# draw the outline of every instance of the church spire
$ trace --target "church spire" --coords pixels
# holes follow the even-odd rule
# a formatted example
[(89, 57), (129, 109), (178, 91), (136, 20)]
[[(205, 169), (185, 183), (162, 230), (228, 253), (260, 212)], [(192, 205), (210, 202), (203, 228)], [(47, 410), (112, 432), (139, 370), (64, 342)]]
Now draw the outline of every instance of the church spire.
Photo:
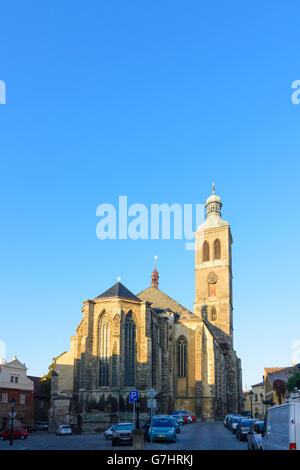
[(212, 195), (207, 198), (206, 203), (206, 218), (208, 218), (212, 216), (219, 218), (221, 217), (221, 210), (222, 204), (221, 200), (219, 196), (215, 195), (215, 183), (212, 183)]
[(152, 273), (151, 280), (151, 285), (156, 288), (158, 288), (158, 282), (159, 276), (158, 272), (156, 268), (157, 260), (158, 257), (156, 256), (154, 256), (154, 262), (155, 266), (154, 269)]

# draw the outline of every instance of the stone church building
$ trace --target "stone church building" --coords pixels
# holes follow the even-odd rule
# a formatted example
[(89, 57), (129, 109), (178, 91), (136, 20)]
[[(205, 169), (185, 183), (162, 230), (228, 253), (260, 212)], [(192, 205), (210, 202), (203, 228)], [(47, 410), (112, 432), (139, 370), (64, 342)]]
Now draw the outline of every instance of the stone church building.
[(152, 274), (151, 286), (134, 295), (120, 282), (93, 299), (83, 301), (82, 320), (71, 339), (70, 350), (57, 357), (51, 379), (51, 408), (49, 412), (49, 430), (53, 432), (57, 425), (70, 423), (79, 431), (103, 430), (108, 423), (132, 419), (132, 406), (129, 402), (129, 390), (138, 390), (140, 394), (142, 417), (146, 417), (149, 411), (147, 407), (147, 390), (152, 388), (157, 392), (156, 401), (159, 414), (182, 409), (192, 411), (199, 420), (212, 420), (228, 413), (241, 411), (242, 386), (241, 362), (233, 348), (232, 264), (231, 253), (232, 238), (229, 224), (221, 218), (222, 201), (214, 193), (206, 200), (206, 219), (195, 232), (195, 294), (194, 312), (190, 311), (159, 289), (159, 276), (156, 266)]

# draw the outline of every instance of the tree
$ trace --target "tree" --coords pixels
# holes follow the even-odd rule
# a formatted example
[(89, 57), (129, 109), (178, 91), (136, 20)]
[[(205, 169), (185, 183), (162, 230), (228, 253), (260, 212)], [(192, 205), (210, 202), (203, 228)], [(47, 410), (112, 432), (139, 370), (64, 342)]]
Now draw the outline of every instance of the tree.
[(54, 369), (55, 365), (55, 362), (53, 362), (48, 368), (48, 373), (43, 376), (40, 381), (40, 391), (43, 393), (50, 399), (51, 387), (51, 374)]
[(286, 391), (286, 382), (280, 379), (276, 379), (273, 384), (273, 388), (278, 396), (279, 402), (281, 405), (282, 399)]
[(295, 389), (294, 388), (300, 389), (300, 372), (296, 372), (295, 374), (288, 379), (286, 389), (291, 392)]

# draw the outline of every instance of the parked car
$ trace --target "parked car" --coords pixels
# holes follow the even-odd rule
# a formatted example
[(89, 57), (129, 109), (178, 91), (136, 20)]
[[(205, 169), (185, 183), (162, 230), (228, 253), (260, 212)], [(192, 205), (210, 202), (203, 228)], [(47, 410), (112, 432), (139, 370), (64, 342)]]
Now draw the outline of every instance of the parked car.
[(155, 416), (152, 420), (149, 430), (149, 439), (152, 441), (162, 440), (172, 442), (176, 442), (177, 439), (174, 419), (168, 416), (164, 417), (159, 417)]
[(179, 417), (177, 416), (173, 417), (172, 414), (170, 417), (174, 419), (175, 423), (175, 425), (176, 433), (180, 433), (181, 431), (181, 426), (179, 421)]
[(114, 446), (120, 443), (131, 444), (132, 444), (132, 437), (133, 423), (131, 422), (126, 422), (122, 423), (119, 423), (113, 426), (112, 442), (112, 446)]
[[(28, 433), (25, 429), (20, 427), (17, 427), (13, 429), (13, 439), (25, 439), (28, 437)], [(3, 440), (10, 439), (11, 437), (11, 429), (5, 429), (5, 430), (0, 432), (0, 439)]]
[(188, 416), (186, 411), (173, 411), (172, 416), (177, 416), (181, 418), (183, 420), (184, 424), (186, 424), (190, 421), (188, 421)]
[(248, 432), (247, 436), (248, 446), (248, 450), (262, 450), (262, 436), (264, 429), (264, 421), (255, 421), (251, 426)]
[(61, 425), (57, 427), (56, 432), (57, 435), (70, 435), (72, 434), (72, 430), (70, 425)]
[(249, 430), (253, 423), (257, 421), (256, 419), (250, 419), (244, 418), (240, 420), (236, 427), (236, 436), (240, 441), (245, 440), (247, 440), (247, 435)]
[(112, 438), (112, 436), (114, 427), (113, 425), (109, 427), (104, 433), (104, 435), (107, 440), (111, 440)]
[(228, 426), (230, 430), (234, 433), (236, 432), (236, 428), (238, 424), (243, 418), (242, 416), (232, 416), (229, 418), (229, 422)]
[(35, 425), (36, 430), (48, 430), (48, 422), (40, 421), (41, 422), (36, 422)]
[(241, 416), (238, 414), (229, 414), (225, 416), (224, 421), (224, 426), (228, 428), (229, 428), (229, 419), (234, 416)]
[(24, 425), (23, 428), (29, 433), (35, 432), (36, 430), (35, 426), (28, 425)]
[(177, 421), (180, 426), (184, 425), (185, 423), (185, 422), (184, 418), (180, 415), (172, 415), (174, 419), (175, 417)]
[(300, 450), (300, 403), (289, 403), (268, 408), (264, 426), (264, 429), (262, 441), (262, 446), (263, 450)]
[(188, 421), (191, 423), (196, 421), (196, 417), (195, 414), (194, 416), (192, 412), (188, 411), (187, 413)]

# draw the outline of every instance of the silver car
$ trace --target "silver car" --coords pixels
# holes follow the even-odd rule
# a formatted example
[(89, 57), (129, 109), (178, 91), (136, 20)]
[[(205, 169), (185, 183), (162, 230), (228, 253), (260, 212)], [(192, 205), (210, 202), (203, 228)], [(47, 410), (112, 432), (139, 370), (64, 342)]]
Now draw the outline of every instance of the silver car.
[(72, 430), (70, 425), (61, 425), (57, 427), (56, 431), (56, 435), (70, 435), (72, 434)]
[(247, 435), (248, 446), (248, 450), (262, 450), (262, 436), (264, 428), (264, 421), (255, 421), (250, 428)]
[(114, 427), (113, 425), (109, 427), (104, 433), (104, 435), (107, 440), (111, 440), (112, 438)]
[(112, 446), (115, 446), (121, 443), (126, 444), (132, 444), (132, 431), (134, 427), (132, 422), (122, 422), (124, 423), (119, 423), (113, 426), (112, 442)]

